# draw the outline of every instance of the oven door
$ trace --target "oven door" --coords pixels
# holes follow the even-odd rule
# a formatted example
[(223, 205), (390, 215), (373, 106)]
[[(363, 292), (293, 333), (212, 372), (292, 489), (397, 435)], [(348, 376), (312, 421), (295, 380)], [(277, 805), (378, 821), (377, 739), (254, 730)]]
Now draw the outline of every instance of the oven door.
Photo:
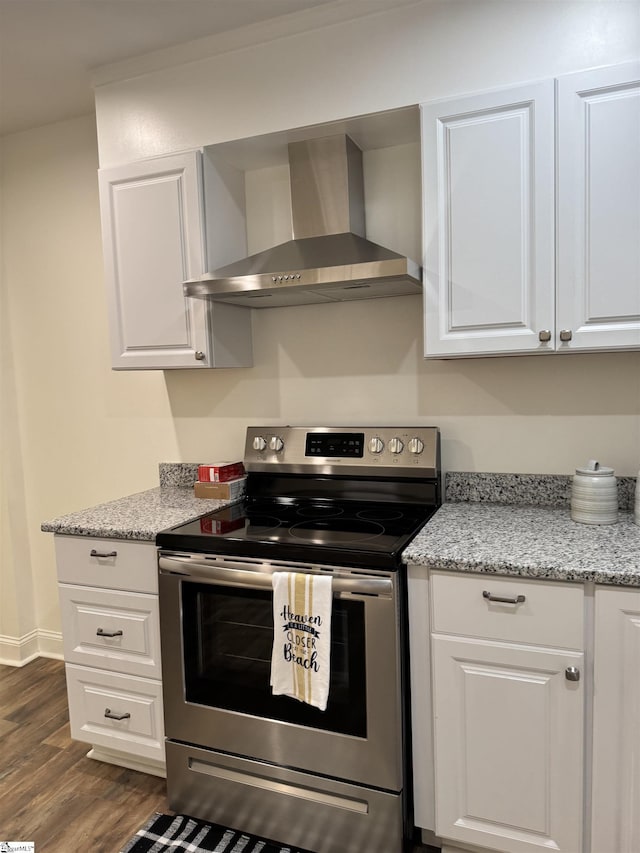
[[(162, 552), (159, 559), (163, 684), (166, 734), (169, 739), (392, 791), (403, 790), (402, 698), (398, 591), (399, 573), (367, 571)], [(324, 712), (286, 696), (273, 696), (269, 685), (273, 636), (272, 574), (275, 570), (331, 573), (333, 580), (331, 671), (328, 705)]]

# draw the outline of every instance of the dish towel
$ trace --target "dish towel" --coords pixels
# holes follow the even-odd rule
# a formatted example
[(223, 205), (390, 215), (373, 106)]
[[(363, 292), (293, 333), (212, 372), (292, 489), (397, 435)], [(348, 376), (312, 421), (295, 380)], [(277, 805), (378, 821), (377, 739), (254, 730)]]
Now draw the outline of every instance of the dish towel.
[(286, 695), (325, 711), (329, 693), (331, 633), (332, 591), (332, 578), (304, 573), (273, 572), (273, 601), (274, 635), (271, 669), (271, 686), (273, 695)]

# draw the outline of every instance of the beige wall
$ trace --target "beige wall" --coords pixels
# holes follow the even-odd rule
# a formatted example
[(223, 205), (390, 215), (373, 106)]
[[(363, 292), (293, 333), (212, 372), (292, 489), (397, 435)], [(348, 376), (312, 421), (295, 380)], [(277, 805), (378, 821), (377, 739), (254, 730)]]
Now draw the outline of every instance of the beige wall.
[(337, 306), (313, 306), (254, 312), (255, 368), (246, 370), (147, 372), (112, 372), (109, 367), (107, 320), (102, 268), (96, 174), (98, 158), (94, 118), (89, 116), (6, 137), (2, 149), (2, 273), (0, 311), (1, 354), (0, 424), (0, 640), (20, 640), (35, 631), (53, 648), (60, 627), (52, 537), (38, 530), (42, 520), (157, 485), (157, 462), (175, 460), (193, 461), (241, 456), (246, 424), (316, 423), (435, 424), (442, 428), (445, 469), (458, 470), (568, 473), (591, 456), (614, 466), (619, 474), (634, 475), (640, 465), (640, 352), (426, 362), (422, 358), (421, 299), (408, 297)]
[(48, 635), (60, 629), (52, 537), (39, 531), (40, 523), (50, 517), (157, 485), (157, 461), (178, 458), (179, 450), (162, 372), (139, 374), (116, 374), (110, 371), (96, 178), (97, 156), (94, 116), (89, 116), (6, 137), (2, 149), (2, 299), (1, 303), (0, 514), (0, 658), (12, 656), (11, 638), (27, 643), (34, 628), (40, 632), (41, 645), (59, 648), (59, 637)]

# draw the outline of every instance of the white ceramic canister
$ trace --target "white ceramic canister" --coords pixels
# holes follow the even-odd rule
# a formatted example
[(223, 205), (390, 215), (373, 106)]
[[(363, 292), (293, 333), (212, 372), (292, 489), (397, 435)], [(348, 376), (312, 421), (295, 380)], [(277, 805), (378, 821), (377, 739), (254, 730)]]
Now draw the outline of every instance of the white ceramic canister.
[(634, 520), (636, 524), (640, 526), (640, 472), (639, 470), (638, 475), (636, 482), (635, 497), (635, 501)]
[(571, 518), (578, 523), (598, 525), (617, 523), (618, 519), (618, 504), (617, 481), (612, 468), (603, 467), (595, 460), (590, 460), (584, 468), (577, 468), (572, 484), (571, 503)]

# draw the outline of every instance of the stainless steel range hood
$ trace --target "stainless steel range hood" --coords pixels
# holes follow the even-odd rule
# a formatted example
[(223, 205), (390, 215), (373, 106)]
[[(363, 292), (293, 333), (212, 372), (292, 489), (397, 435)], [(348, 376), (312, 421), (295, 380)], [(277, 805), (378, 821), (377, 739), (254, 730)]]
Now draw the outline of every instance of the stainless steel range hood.
[(274, 307), (421, 293), (420, 269), (414, 261), (364, 238), (365, 228), (362, 152), (347, 135), (338, 135), (292, 143), (288, 145), (291, 188), (292, 218), (294, 239), (230, 264), (184, 284), (185, 295), (252, 307)]

